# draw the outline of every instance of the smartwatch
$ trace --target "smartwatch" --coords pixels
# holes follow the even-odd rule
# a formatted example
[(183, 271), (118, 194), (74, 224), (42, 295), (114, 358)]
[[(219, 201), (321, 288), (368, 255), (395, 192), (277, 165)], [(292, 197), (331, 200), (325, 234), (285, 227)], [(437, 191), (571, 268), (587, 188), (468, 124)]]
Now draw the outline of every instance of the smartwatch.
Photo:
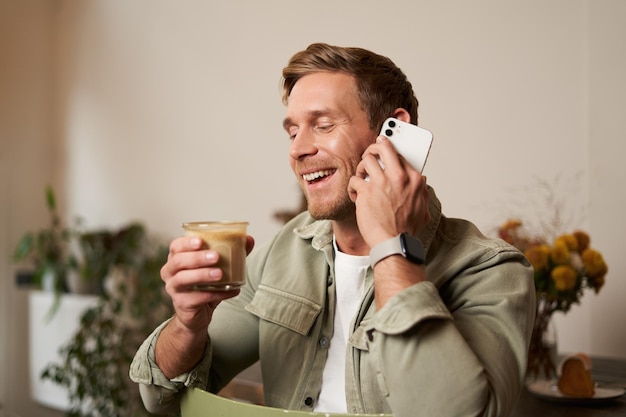
[(370, 252), (370, 263), (373, 268), (380, 261), (390, 256), (398, 254), (412, 262), (419, 265), (424, 264), (425, 260), (424, 248), (421, 241), (407, 233), (403, 233), (377, 244)]

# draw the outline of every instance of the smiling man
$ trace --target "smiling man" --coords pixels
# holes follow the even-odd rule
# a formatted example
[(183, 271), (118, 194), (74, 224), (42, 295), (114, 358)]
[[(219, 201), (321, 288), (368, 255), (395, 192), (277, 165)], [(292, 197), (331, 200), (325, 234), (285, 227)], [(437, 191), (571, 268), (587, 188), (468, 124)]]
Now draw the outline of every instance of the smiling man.
[[(285, 115), (283, 126), (290, 139), (289, 161), (307, 200), (308, 210), (290, 221), (273, 239), (248, 255), (248, 283), (240, 290), (221, 292), (193, 291), (195, 286), (220, 278), (216, 251), (202, 248), (200, 240), (184, 236), (173, 241), (161, 275), (177, 313), (156, 329), (140, 348), (131, 367), (131, 378), (138, 383), (147, 409), (154, 412), (174, 411), (187, 386), (217, 392), (243, 369), (260, 359), (266, 405), (297, 410), (360, 413), (392, 413), (396, 416), (503, 416), (509, 413), (521, 389), (535, 307), (532, 269), (520, 252), (499, 240), (486, 238), (469, 221), (444, 217), (440, 203), (425, 177), (410, 166), (378, 132), (387, 116), (417, 124), (417, 101), (407, 77), (387, 58), (363, 49), (314, 44), (293, 56), (283, 71)], [(248, 248), (251, 252), (254, 241), (249, 236)]]
[(354, 221), (354, 205), (347, 192), (350, 179), (356, 175), (356, 168), (367, 148), (375, 141), (377, 134), (373, 127), (370, 127), (367, 115), (362, 109), (358, 99), (355, 82), (352, 76), (342, 73), (319, 72), (304, 76), (293, 88), (287, 100), (287, 116), (282, 124), (291, 139), (290, 156), (290, 164), (300, 183), (308, 202), (308, 211), (315, 219), (330, 219), (343, 220), (347, 217)]

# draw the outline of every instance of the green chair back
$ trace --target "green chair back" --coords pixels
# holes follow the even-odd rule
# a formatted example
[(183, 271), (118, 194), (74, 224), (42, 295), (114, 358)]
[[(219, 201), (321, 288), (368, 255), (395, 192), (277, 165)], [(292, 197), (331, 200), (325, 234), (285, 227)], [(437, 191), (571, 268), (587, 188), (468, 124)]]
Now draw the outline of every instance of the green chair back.
[(245, 403), (228, 399), (197, 388), (189, 389), (181, 401), (181, 416), (184, 417), (318, 417), (347, 417), (351, 416), (370, 417), (392, 417), (391, 415), (375, 414), (347, 414), (333, 413), (311, 412), (288, 410), (263, 406)]

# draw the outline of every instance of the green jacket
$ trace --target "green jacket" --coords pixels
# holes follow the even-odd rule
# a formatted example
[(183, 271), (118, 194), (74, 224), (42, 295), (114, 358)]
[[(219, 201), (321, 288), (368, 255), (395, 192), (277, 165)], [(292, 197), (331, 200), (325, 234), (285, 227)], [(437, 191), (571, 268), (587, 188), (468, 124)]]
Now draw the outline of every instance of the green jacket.
[[(486, 238), (468, 221), (443, 217), (439, 201), (431, 190), (431, 222), (419, 235), (426, 249), (426, 270), (429, 281), (414, 285), (394, 297), (379, 311), (375, 309), (372, 270), (368, 271), (365, 296), (354, 320), (346, 354), (346, 392), (348, 413), (391, 413), (397, 417), (434, 416), (507, 416), (521, 391), (525, 371), (528, 345), (535, 312), (535, 297), (532, 268), (519, 251), (500, 240)], [(169, 382), (155, 366), (153, 348), (161, 326), (141, 346), (131, 366), (131, 378), (139, 383), (144, 402), (150, 410), (160, 411), (177, 402), (185, 386), (194, 386), (216, 392), (241, 371), (260, 359), (266, 406), (312, 411), (321, 388), (322, 374), (333, 329), (335, 286), (333, 262), (332, 228), (329, 221), (315, 221), (305, 212), (288, 223), (273, 240), (254, 250), (248, 258), (248, 281), (238, 297), (222, 302), (215, 312), (208, 330), (210, 341), (205, 358), (194, 370)]]

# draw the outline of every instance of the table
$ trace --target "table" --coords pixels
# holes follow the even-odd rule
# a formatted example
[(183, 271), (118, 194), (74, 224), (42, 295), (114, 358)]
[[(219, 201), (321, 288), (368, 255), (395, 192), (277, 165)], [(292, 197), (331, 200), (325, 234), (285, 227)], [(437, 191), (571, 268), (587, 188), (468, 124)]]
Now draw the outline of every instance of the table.
[[(521, 394), (518, 402), (509, 417), (533, 417), (537, 416), (546, 417), (609, 417), (626, 416), (626, 395), (610, 401), (591, 404), (572, 404), (547, 400), (536, 397), (525, 388)], [(626, 360), (592, 357), (592, 376), (596, 382), (619, 387), (626, 387)]]

